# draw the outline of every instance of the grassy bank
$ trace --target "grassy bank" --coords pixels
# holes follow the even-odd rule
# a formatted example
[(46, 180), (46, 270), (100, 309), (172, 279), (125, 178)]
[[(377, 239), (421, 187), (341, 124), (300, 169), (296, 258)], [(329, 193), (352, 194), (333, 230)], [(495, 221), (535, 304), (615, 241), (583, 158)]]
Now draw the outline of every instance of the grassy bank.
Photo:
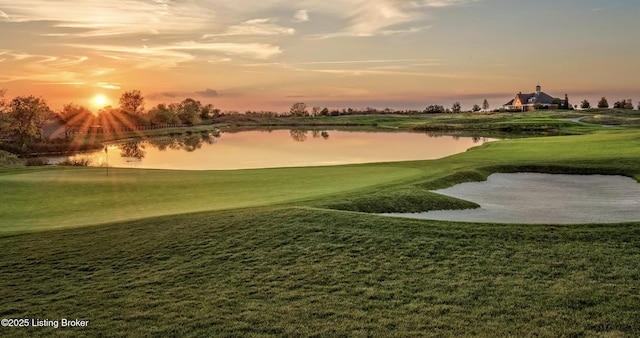
[(522, 171), (620, 174), (640, 179), (640, 132), (625, 129), (596, 132), (599, 128), (587, 126), (592, 131), (586, 135), (517, 139), (488, 143), (461, 154), (437, 160), (311, 168), (189, 172), (150, 170), (109, 170), (90, 168), (13, 168), (0, 170), (0, 267), (3, 272), (0, 309), (3, 318), (90, 319), (88, 328), (2, 328), (2, 335), (22, 337), (41, 336), (286, 336), (290, 335), (343, 336), (634, 336), (640, 329), (640, 223), (583, 226), (469, 224), (389, 218), (351, 211), (415, 211), (444, 207), (468, 207), (468, 202), (442, 198), (427, 191), (465, 181), (481, 180), (494, 171)]
[(371, 215), (292, 208), (269, 208), (238, 211), (226, 211), (167, 217), (95, 227), (6, 237), (1, 239), (0, 265), (3, 272), (0, 312), (5, 317), (28, 318), (74, 318), (91, 320), (87, 328), (64, 329), (40, 328), (3, 328), (2, 334), (18, 337), (44, 336), (165, 336), (188, 337), (217, 336), (538, 336), (632, 336), (640, 330), (640, 224), (569, 227), (556, 226), (470, 225), (384, 218)]

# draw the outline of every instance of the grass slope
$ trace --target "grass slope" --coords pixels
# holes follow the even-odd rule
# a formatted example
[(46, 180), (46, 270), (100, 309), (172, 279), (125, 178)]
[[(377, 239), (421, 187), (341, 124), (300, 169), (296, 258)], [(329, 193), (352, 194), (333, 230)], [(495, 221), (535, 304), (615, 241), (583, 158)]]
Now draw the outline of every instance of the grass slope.
[(245, 212), (225, 211), (175, 216), (110, 225), (12, 236), (1, 239), (0, 267), (3, 273), (1, 317), (24, 318), (75, 318), (91, 320), (88, 328), (65, 329), (39, 328), (2, 328), (3, 335), (19, 337), (46, 336), (155, 336), (172, 337), (233, 336), (589, 336), (634, 336), (640, 329), (640, 224), (570, 227), (561, 226), (469, 225), (387, 218), (363, 214), (295, 208), (265, 208)]

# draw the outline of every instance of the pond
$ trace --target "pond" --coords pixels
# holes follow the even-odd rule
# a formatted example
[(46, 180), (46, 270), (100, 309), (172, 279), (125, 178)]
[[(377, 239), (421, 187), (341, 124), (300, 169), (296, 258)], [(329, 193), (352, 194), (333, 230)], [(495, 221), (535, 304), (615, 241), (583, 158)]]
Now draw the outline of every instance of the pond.
[[(217, 170), (286, 167), (317, 166), (377, 162), (435, 159), (463, 152), (472, 147), (480, 145), (492, 139), (480, 138), (429, 135), (422, 133), (400, 132), (365, 132), (334, 130), (315, 131), (295, 130), (271, 130), (210, 133), (196, 133), (186, 137), (165, 137), (133, 142), (114, 144), (107, 146), (107, 151), (98, 151), (71, 156), (72, 160), (86, 159), (93, 166), (107, 165), (111, 167), (195, 170)], [(68, 157), (53, 157), (48, 160), (54, 164), (63, 161)]]
[(481, 208), (464, 210), (446, 210), (407, 214), (384, 214), (391, 216), (438, 220), (493, 223), (563, 224), (612, 223), (640, 221), (640, 184), (629, 177), (597, 175), (568, 175), (525, 173), (515, 174), (493, 174), (484, 182), (463, 183), (449, 188), (433, 191), (437, 193), (474, 202), (480, 204)]

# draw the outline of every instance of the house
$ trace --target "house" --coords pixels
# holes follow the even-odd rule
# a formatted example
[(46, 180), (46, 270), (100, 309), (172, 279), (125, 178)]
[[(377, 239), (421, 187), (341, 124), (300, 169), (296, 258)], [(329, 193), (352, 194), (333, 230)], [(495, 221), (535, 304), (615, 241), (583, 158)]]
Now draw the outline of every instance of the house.
[(48, 140), (52, 140), (58, 138), (67, 137), (67, 130), (65, 121), (57, 114), (50, 114), (47, 118), (47, 123), (42, 126), (42, 130), (41, 135), (42, 139)]
[(507, 110), (518, 111), (532, 111), (542, 109), (568, 109), (568, 97), (565, 93), (565, 99), (563, 100), (555, 98), (548, 94), (541, 91), (541, 86), (537, 85), (534, 93), (527, 94), (517, 93), (514, 99), (503, 105), (503, 108)]

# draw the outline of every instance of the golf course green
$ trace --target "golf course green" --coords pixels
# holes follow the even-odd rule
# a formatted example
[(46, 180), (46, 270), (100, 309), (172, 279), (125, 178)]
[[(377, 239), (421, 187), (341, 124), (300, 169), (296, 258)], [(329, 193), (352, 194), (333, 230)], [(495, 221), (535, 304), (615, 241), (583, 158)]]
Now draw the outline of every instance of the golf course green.
[(473, 224), (388, 218), (369, 213), (408, 212), (474, 207), (472, 203), (431, 193), (430, 189), (442, 188), (462, 182), (482, 180), (494, 172), (533, 172), (583, 174), (615, 174), (640, 179), (640, 131), (632, 127), (606, 130), (590, 129), (588, 134), (512, 139), (488, 143), (460, 154), (436, 160), (321, 167), (216, 171), (183, 171), (116, 169), (93, 168), (7, 167), (0, 170), (0, 268), (2, 272), (0, 313), (6, 318), (89, 320), (87, 327), (1, 327), (1, 336), (166, 336), (187, 337), (220, 336), (594, 336), (625, 337), (640, 331), (640, 222), (609, 225), (579, 225)]

